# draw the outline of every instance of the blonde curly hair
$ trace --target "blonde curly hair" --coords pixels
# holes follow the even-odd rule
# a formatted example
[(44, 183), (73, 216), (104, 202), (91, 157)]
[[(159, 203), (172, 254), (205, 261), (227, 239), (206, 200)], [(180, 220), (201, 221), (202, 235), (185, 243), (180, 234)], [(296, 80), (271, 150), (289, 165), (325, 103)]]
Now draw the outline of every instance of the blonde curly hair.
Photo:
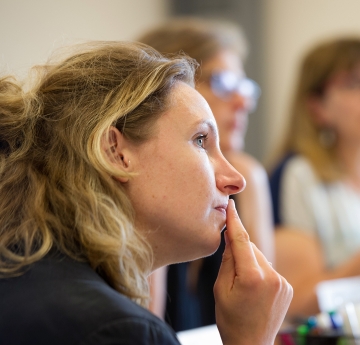
[(112, 177), (120, 174), (111, 168), (101, 149), (101, 139), (112, 125), (116, 126), (126, 138), (136, 144), (146, 141), (152, 134), (153, 125), (169, 105), (168, 96), (177, 80), (192, 85), (196, 63), (187, 57), (167, 59), (153, 49), (143, 44), (127, 42), (94, 42), (78, 46), (71, 56), (58, 62), (35, 68), (37, 75), (36, 82), (27, 90), (12, 77), (2, 77), (0, 83), (0, 276), (7, 277), (21, 274), (28, 265), (41, 259), (51, 250), (57, 250), (77, 260), (88, 261), (93, 269), (101, 275), (110, 286), (141, 304), (145, 305), (148, 297), (148, 286), (146, 277), (149, 272), (152, 260), (151, 250), (141, 235), (134, 227), (134, 213), (130, 202), (120, 182)]

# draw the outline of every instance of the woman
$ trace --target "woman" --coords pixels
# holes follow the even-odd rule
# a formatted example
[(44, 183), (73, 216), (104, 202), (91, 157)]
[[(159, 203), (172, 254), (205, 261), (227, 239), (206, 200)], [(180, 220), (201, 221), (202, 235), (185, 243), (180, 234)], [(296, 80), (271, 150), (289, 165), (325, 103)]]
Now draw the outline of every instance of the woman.
[[(246, 42), (239, 28), (232, 23), (194, 18), (180, 18), (169, 21), (147, 33), (138, 40), (153, 47), (162, 53), (169, 55), (183, 52), (201, 64), (197, 71), (195, 88), (208, 102), (218, 126), (221, 150), (226, 158), (245, 178), (247, 185), (243, 192), (234, 196), (234, 200), (251, 239), (265, 255), (269, 261), (274, 262), (273, 233), (271, 213), (270, 194), (266, 172), (254, 158), (243, 152), (249, 113), (254, 110), (260, 91), (256, 83), (246, 77), (243, 64), (247, 53)], [(168, 301), (166, 313), (172, 326), (178, 331), (215, 323), (215, 308), (212, 290), (220, 266), (224, 240), (216, 254), (206, 259), (170, 268), (168, 274)]]
[(223, 263), (215, 289), (217, 304), (217, 322), (224, 344), (246, 343), (269, 344), (273, 341), (291, 298), (292, 291), (286, 280), (276, 273), (260, 251), (252, 245), (236, 213), (233, 203), (227, 203), (229, 194), (240, 192), (244, 185), (243, 177), (226, 161), (219, 148), (215, 121), (205, 100), (192, 88), (194, 63), (186, 58), (166, 59), (148, 46), (132, 43), (98, 42), (80, 47), (67, 59), (37, 69), (39, 73), (36, 83), (24, 91), (17, 82), (8, 77), (0, 80), (0, 195), (0, 295), (0, 344), (179, 344), (174, 333), (167, 325), (137, 304), (146, 305), (148, 292), (147, 277), (152, 270), (171, 263), (194, 259), (211, 253), (219, 246), (221, 229), (227, 224), (227, 242)]
[(359, 229), (360, 199), (360, 38), (340, 38), (318, 44), (305, 57), (301, 66), (290, 113), (291, 117), (290, 124), (282, 151), (283, 159), (273, 174), (271, 181), (275, 208), (275, 218), (278, 224), (298, 230), (277, 232), (278, 252), (277, 268), (293, 283), (295, 296), (288, 315), (307, 315), (317, 313), (318, 307), (315, 292), (315, 285), (322, 280), (360, 275), (360, 233)]

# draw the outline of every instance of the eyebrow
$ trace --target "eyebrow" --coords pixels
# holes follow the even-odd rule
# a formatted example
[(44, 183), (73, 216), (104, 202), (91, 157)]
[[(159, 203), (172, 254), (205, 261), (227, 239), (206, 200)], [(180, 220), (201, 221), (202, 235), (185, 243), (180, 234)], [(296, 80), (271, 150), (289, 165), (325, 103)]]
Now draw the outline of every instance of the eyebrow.
[(196, 127), (197, 126), (202, 125), (206, 125), (215, 136), (218, 137), (218, 130), (216, 124), (211, 120), (202, 120), (195, 122)]

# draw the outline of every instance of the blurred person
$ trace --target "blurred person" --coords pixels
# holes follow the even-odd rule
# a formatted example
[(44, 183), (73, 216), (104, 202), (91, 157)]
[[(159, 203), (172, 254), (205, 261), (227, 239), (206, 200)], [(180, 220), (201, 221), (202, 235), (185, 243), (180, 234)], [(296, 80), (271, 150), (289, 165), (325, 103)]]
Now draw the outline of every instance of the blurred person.
[[(234, 196), (235, 203), (252, 241), (262, 251), (269, 261), (274, 262), (273, 231), (271, 213), (270, 194), (266, 172), (257, 160), (244, 152), (244, 141), (248, 123), (248, 116), (255, 108), (260, 92), (258, 85), (246, 76), (243, 65), (247, 54), (247, 45), (241, 29), (236, 25), (230, 22), (189, 17), (183, 17), (171, 20), (147, 32), (138, 40), (151, 46), (165, 55), (183, 53), (195, 59), (201, 65), (196, 74), (196, 89), (207, 101), (216, 120), (219, 131), (221, 150), (228, 161), (244, 176), (247, 183), (246, 188), (242, 193)], [(168, 304), (166, 312), (170, 323), (177, 331), (215, 323), (215, 308), (212, 290), (221, 262), (221, 257), (224, 247), (223, 240), (216, 254), (203, 260), (195, 261), (190, 264), (184, 264), (170, 267), (168, 274)], [(164, 289), (154, 279), (155, 289)]]
[(343, 37), (320, 43), (311, 49), (302, 60), (290, 113), (289, 129), (279, 154), (280, 158), (272, 174), (271, 181), (275, 222), (283, 228), (276, 233), (277, 268), (294, 286), (294, 298), (289, 310), (289, 316), (316, 314), (319, 310), (315, 290), (316, 284), (323, 280), (360, 275), (360, 37)]
[(75, 48), (71, 56), (35, 69), (38, 73), (25, 88), (11, 76), (0, 79), (0, 344), (145, 344), (179, 344), (175, 334), (166, 324), (140, 305), (146, 306), (148, 298), (148, 274), (161, 266), (194, 259), (213, 253), (219, 245), (221, 231), (227, 223), (224, 258), (214, 290), (217, 302), (217, 324), (224, 344), (269, 344), (273, 342), (291, 299), (292, 287), (273, 268), (261, 252), (251, 243), (229, 196), (244, 189), (244, 180), (240, 173), (230, 165), (220, 151), (216, 122), (207, 103), (193, 87), (194, 61), (186, 58), (166, 59), (152, 48), (138, 43), (92, 42)]

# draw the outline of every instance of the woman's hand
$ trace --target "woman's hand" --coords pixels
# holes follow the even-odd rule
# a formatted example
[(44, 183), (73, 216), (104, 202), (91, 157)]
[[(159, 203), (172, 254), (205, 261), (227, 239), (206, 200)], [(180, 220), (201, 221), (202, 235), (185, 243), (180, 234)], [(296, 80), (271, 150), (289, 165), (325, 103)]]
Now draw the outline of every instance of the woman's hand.
[(214, 288), (214, 292), (216, 304), (216, 320), (222, 340), (225, 345), (245, 344), (258, 345), (269, 345), (273, 343), (287, 311), (293, 294), (292, 288), (284, 278), (276, 272), (260, 251), (250, 242), (249, 237), (240, 220), (233, 201), (229, 200), (227, 211), (227, 230), (225, 234), (226, 244), (221, 267)]

